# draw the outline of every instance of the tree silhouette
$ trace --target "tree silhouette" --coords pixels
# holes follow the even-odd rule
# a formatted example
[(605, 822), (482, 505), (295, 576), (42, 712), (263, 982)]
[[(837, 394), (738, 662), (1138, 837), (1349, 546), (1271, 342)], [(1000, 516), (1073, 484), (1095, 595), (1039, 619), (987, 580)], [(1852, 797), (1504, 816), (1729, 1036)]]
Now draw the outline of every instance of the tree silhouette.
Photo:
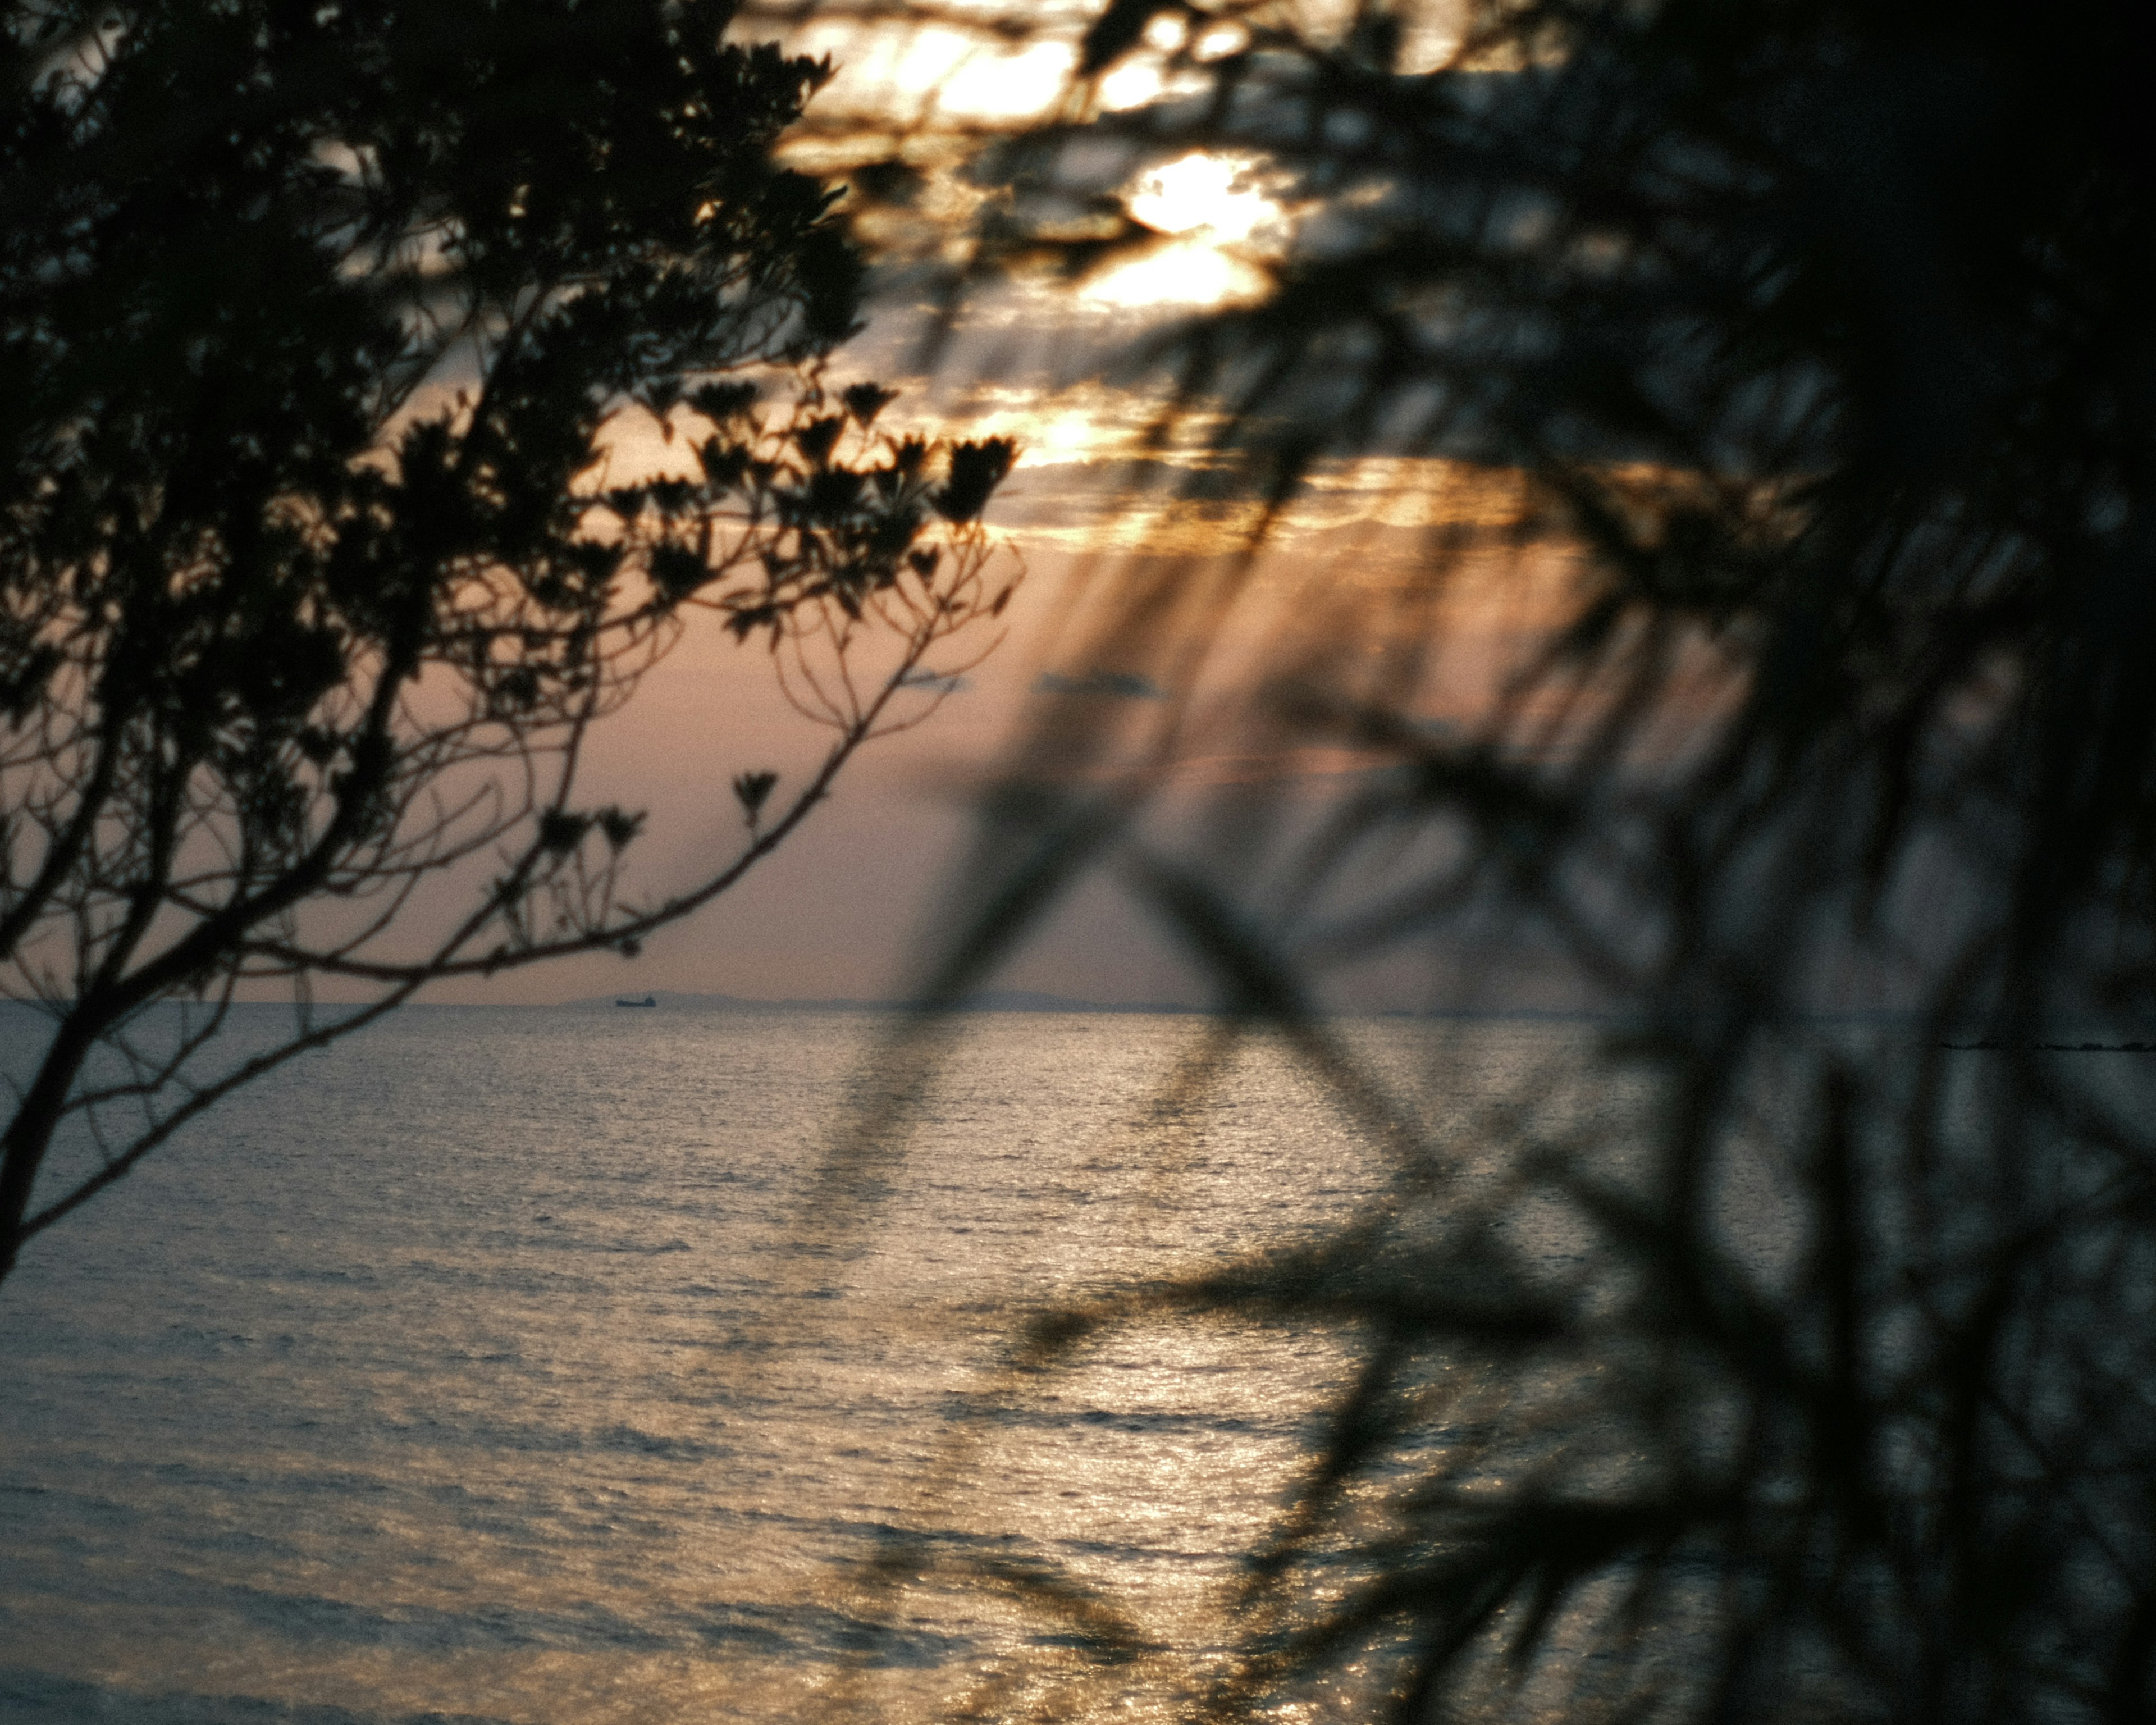
[[(923, 658), (1003, 608), (979, 515), (1011, 454), (1006, 444), (942, 449), (877, 429), (889, 393), (860, 383), (827, 400), (822, 361), (854, 329), (862, 270), (819, 183), (775, 164), (772, 147), (830, 67), (721, 40), (737, 9), (723, 0), (292, 5), (276, 0), (131, 8), (39, 1), (9, 6), (0, 39), (0, 955), (15, 994), (43, 1004), (49, 1034), (0, 1139), (0, 1275), (28, 1240), (112, 1181), (232, 1086), (390, 1009), (429, 981), (636, 942), (729, 887), (797, 827), (864, 740), (926, 716)], [(621, 871), (641, 817), (578, 798), (584, 737), (697, 616), (768, 652), (798, 708), (836, 733), (819, 770), (775, 803), (767, 770), (740, 781), (747, 838), (696, 880), (636, 898)], [(232, 1068), (203, 1061), (248, 984), (281, 981), (305, 1004), (325, 977), (362, 998)], [(612, 475), (611, 441), (640, 418), (685, 457), (672, 473)], [(73, 1120), (97, 1153), (41, 1189), (57, 1131)], [(760, 408), (759, 377), (791, 398)]]
[[(2045, 14), (1912, 0), (1516, 0), (1459, 8), (1116, 0), (1070, 33), (1075, 80), (1052, 115), (976, 150), (978, 267), (1091, 269), (1156, 242), (1119, 202), (1135, 173), (1196, 148), (1250, 162), (1305, 223), (1256, 300), (1193, 318), (1163, 341), (1183, 423), (1277, 519), (1315, 479), (1375, 454), (1522, 498), (1508, 524), (1441, 519), (1396, 585), (1312, 581), (1275, 651), (1276, 691), (1246, 729), (1360, 749), (1372, 767), (1315, 814), (1307, 786), (1224, 798), (1214, 820), (1147, 824), (1150, 782), (1073, 774), (1067, 712), (1016, 763), (1032, 788), (998, 805), (944, 980), (967, 987), (1081, 869), (1111, 865), (1178, 928), (1235, 1012), (1284, 1033), (1402, 1167), (1397, 1194), (1341, 1236), (1061, 1315), (1027, 1358), (1068, 1358), (1103, 1326), (1235, 1314), (1350, 1336), (1361, 1356), (1274, 1536), (1250, 1553), (1232, 1661), (1199, 1686), (1224, 1713), (1312, 1702), (1337, 1676), (1401, 1718), (2129, 1720), (2156, 1709), (2156, 1466), (2148, 1311), (2156, 1243), (2146, 1075), (2110, 1049), (2151, 1040), (2156, 501), (2148, 15), (2120, 0), (2083, 0)], [(1624, 1019), (1589, 1071), (1614, 1103), (1556, 1123), (1522, 1106), (1428, 1130), (1311, 1007), (1331, 973), (1390, 955), (1445, 950), (1542, 968)], [(1153, 559), (1104, 602), (1096, 640), (1120, 663), (1188, 667), (1222, 636), (1244, 593), (1232, 569)], [(1541, 644), (1475, 713), (1430, 723), (1449, 594), (1540, 582)], [(1183, 707), (1102, 721), (1094, 760), (1132, 759), (1130, 726), (1192, 726)], [(1159, 100), (1103, 111), (1096, 79), (1148, 64)], [(1096, 1676), (1112, 1689), (1134, 1648), (1103, 1633)], [(998, 41), (1050, 27), (954, 10)], [(1856, 1004), (1897, 1009), (1887, 1029), (1820, 1018)]]

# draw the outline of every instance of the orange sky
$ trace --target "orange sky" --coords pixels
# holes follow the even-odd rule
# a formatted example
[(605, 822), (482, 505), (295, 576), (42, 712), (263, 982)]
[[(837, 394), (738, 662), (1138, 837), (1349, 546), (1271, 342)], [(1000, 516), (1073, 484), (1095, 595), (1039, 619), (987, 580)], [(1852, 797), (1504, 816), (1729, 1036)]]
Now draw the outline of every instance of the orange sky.
[[(865, 376), (906, 386), (884, 427), (961, 436), (1015, 435), (1024, 446), (1019, 468), (989, 513), (1030, 575), (1008, 614), (1008, 638), (923, 729), (874, 745), (850, 768), (835, 795), (757, 876), (631, 961), (598, 956), (433, 992), (433, 999), (541, 1001), (657, 988), (782, 998), (890, 995), (910, 986), (943, 894), (966, 891), (952, 868), (968, 830), (970, 798), (1004, 765), (1019, 735), (1091, 727), (1125, 702), (1143, 736), (1169, 715), (1168, 693), (1192, 696), (1204, 719), (1178, 747), (1177, 779), (1191, 787), (1298, 778), (1319, 788), (1368, 767), (1368, 760), (1321, 742), (1286, 752), (1237, 733), (1233, 717), (1281, 667), (1283, 642), (1326, 639), (1328, 675), (1353, 675), (1358, 655), (1375, 676), (1405, 640), (1444, 637), (1446, 653), (1419, 669), (1413, 706), (1430, 721), (1468, 722), (1561, 606), (1570, 575), (1562, 558), (1475, 565), (1439, 596), (1426, 590), (1430, 533), (1449, 525), (1499, 526), (1517, 512), (1520, 493), (1508, 475), (1433, 459), (1381, 459), (1323, 469), (1276, 525), (1268, 554), (1235, 589), (1232, 606), (1188, 566), (1242, 543), (1255, 510), (1227, 484), (1217, 501), (1132, 505), (1133, 475), (1159, 495), (1203, 462), (1204, 424), (1133, 465), (1160, 399), (1143, 379), (1115, 377), (1111, 361), (1152, 325), (1254, 290), (1253, 259), (1284, 243), (1290, 220), (1249, 162), (1192, 155), (1136, 177), (1124, 190), (1132, 213), (1162, 234), (1153, 250), (1076, 288), (1022, 281), (976, 300), (934, 379), (915, 376), (914, 324), (891, 306), (833, 364), (834, 382)], [(594, 741), (581, 803), (618, 802), (651, 812), (636, 863), (654, 894), (739, 842), (732, 775), (768, 765), (798, 783), (824, 740), (784, 706), (762, 655), (706, 629), (691, 636)], [(1014, 54), (932, 28), (866, 40), (822, 31), (794, 44), (834, 54), (845, 68), (819, 110), (903, 121), (932, 95), (945, 113), (1005, 120), (1053, 92), (1069, 54), (1050, 47)], [(1199, 999), (1194, 977), (1108, 889), (1096, 886), (1031, 944), (1003, 982), (1101, 999)], [(1102, 602), (1164, 575), (1182, 584), (1182, 625), (1147, 640), (1101, 639)], [(624, 421), (616, 474), (681, 457), (646, 425)], [(1110, 100), (1136, 103), (1158, 91), (1141, 56)], [(1210, 644), (1201, 661), (1161, 662), (1159, 644), (1201, 635)]]
[[(1236, 540), (1240, 512), (1167, 509), (1142, 525), (1110, 513), (1118, 476), (1110, 463), (1067, 459), (1022, 467), (992, 513), (1029, 572), (1008, 614), (1006, 638), (921, 728), (870, 745), (849, 768), (833, 797), (757, 875), (629, 962), (608, 955), (547, 967), (429, 998), (537, 1001), (650, 988), (783, 998), (887, 995), (905, 991), (953, 873), (976, 791), (1009, 764), (1014, 743), (1030, 727), (1113, 733), (1120, 706), (1137, 721), (1124, 754), (1147, 741), (1179, 687), (1205, 716), (1177, 747), (1173, 780), (1187, 790), (1301, 778), (1315, 789), (1369, 768), (1369, 758), (1319, 741), (1286, 751), (1240, 733), (1236, 723), (1299, 632), (1327, 639), (1330, 674), (1359, 652), (1375, 669), (1399, 627), (1441, 636), (1447, 651), (1422, 675), (1426, 717), (1467, 723), (1486, 706), (1502, 673), (1538, 639), (1569, 578), (1561, 559), (1458, 581), (1435, 598), (1419, 594), (1430, 475), (1378, 474), (1366, 490), (1335, 484), (1286, 522), (1277, 548), (1227, 590), (1207, 587), (1204, 555)], [(642, 879), (676, 882), (738, 840), (741, 823), (728, 783), (737, 772), (773, 766), (798, 783), (823, 751), (825, 737), (785, 707), (762, 651), (705, 628), (692, 634), (593, 740), (582, 800), (649, 809), (652, 819), (635, 852)], [(1196, 999), (1194, 978), (1106, 889), (1092, 889), (1030, 947), (1004, 983), (1102, 999)], [(1146, 643), (1100, 639), (1101, 600), (1150, 578), (1167, 583), (1214, 614), (1161, 633), (1162, 641), (1206, 635), (1207, 654), (1199, 664), (1166, 669)]]

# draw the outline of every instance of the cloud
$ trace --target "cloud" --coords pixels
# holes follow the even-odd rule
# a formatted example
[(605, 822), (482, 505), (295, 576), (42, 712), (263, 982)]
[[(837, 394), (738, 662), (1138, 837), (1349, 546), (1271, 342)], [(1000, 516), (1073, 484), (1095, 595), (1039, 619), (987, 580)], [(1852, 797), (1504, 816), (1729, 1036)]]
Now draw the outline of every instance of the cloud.
[(972, 685), (970, 680), (963, 675), (942, 674), (925, 668), (917, 668), (905, 674), (900, 680), (900, 686), (942, 695), (948, 695), (968, 691)]
[(1142, 700), (1163, 699), (1163, 691), (1147, 677), (1132, 673), (1097, 670), (1075, 677), (1043, 670), (1033, 686), (1036, 694)]

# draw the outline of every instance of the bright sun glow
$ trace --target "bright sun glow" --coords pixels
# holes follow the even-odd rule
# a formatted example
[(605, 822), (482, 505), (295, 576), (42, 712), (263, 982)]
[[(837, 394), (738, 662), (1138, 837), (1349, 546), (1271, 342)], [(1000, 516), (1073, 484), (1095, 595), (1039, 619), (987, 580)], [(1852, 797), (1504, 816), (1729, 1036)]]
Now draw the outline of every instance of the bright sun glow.
[(1235, 249), (1263, 244), (1276, 234), (1284, 218), (1284, 209), (1259, 184), (1255, 164), (1245, 158), (1197, 152), (1143, 174), (1126, 194), (1126, 206), (1134, 219), (1173, 241), (1114, 269), (1089, 285), (1086, 295), (1098, 302), (1131, 307), (1149, 305), (1218, 305), (1260, 296), (1266, 286), (1263, 273)]
[(1232, 244), (1248, 240), (1261, 228), (1279, 220), (1281, 208), (1255, 183), (1254, 166), (1246, 160), (1194, 152), (1145, 175), (1126, 201), (1133, 218), (1165, 234), (1204, 234), (1219, 243)]

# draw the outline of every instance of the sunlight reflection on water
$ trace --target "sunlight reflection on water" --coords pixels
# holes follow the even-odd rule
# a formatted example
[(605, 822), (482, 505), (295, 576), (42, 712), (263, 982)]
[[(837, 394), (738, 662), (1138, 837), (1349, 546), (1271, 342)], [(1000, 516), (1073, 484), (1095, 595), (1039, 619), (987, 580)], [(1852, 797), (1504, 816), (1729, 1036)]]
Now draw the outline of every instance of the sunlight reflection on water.
[[(875, 1093), (878, 1018), (434, 1009), (414, 1011), (276, 1075), (34, 1246), (0, 1299), (0, 1710), (10, 1721), (272, 1719), (330, 1725), (438, 1713), (529, 1724), (796, 1717), (815, 1693), (844, 1712), (916, 1717), (981, 1684), (1054, 1672), (1070, 1629), (1013, 1590), (1041, 1568), (1115, 1590), (1142, 1638), (1214, 1647), (1211, 1614), (1291, 1483), (1316, 1410), (1344, 1369), (1341, 1338), (1221, 1322), (1116, 1332), (1049, 1373), (1010, 1368), (1011, 1338), (1029, 1311), (1337, 1223), (1384, 1187), (1386, 1166), (1276, 1048), (1250, 1046), (1209, 1096), (1178, 1093), (1176, 1065), (1208, 1033), (1199, 1019), (1010, 1014), (968, 1018), (873, 1205), (838, 1220), (808, 1188), (850, 1111)], [(1438, 1133), (1584, 1045), (1584, 1026), (1367, 1024), (1348, 1033), (1399, 1076), (1435, 1070), (1430, 1040), (1451, 1039), (1445, 1095), (1420, 1100)], [(1617, 1103), (1542, 1089), (1533, 1105), (1565, 1111)], [(14, 1017), (0, 1046), (17, 1063), (28, 1050)]]

